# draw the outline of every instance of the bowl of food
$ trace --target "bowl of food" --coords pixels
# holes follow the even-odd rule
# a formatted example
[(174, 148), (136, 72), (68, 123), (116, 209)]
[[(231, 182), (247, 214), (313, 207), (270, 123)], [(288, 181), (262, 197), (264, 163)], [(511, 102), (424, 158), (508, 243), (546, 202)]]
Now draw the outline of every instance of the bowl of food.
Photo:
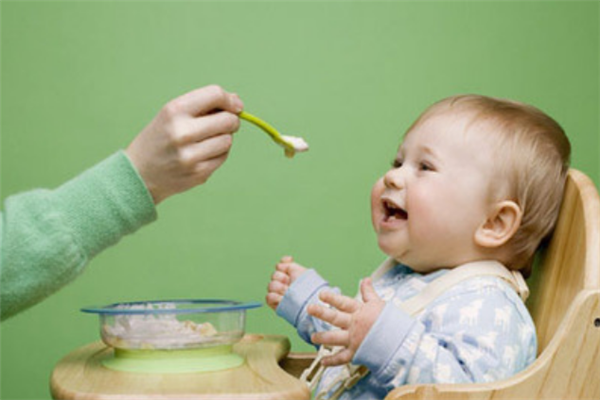
[(182, 373), (215, 371), (237, 367), (243, 364), (243, 358), (233, 351), (233, 346), (244, 336), (245, 328), (246, 310), (260, 307), (262, 303), (227, 300), (176, 300), (118, 303), (97, 307), (87, 307), (80, 310), (86, 313), (98, 314), (100, 323), (100, 336), (105, 344), (113, 349), (101, 362), (106, 368), (124, 372), (147, 373)]
[(116, 349), (131, 350), (161, 350), (194, 349), (234, 344), (244, 336), (245, 328), (246, 310), (259, 307), (261, 303), (253, 302), (246, 303), (230, 300), (194, 300), (143, 301), (139, 302), (117, 303), (99, 307), (87, 307), (82, 309), (83, 312), (99, 315), (101, 338), (105, 344)]

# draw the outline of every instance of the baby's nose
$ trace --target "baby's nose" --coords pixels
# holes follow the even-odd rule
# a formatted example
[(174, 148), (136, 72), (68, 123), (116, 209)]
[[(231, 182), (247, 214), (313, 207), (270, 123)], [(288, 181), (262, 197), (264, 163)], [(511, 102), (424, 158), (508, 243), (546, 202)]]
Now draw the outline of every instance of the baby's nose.
[(404, 179), (403, 175), (401, 171), (402, 168), (395, 168), (388, 171), (384, 176), (384, 183), (387, 188), (400, 190), (404, 188)]

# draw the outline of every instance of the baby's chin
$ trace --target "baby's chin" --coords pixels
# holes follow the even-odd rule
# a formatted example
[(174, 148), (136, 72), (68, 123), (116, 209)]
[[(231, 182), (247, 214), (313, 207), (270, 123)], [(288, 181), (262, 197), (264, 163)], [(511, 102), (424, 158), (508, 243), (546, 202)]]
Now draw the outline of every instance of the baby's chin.
[(380, 246), (380, 249), (388, 256), (396, 261), (396, 262), (408, 267), (414, 271), (420, 273), (428, 273), (440, 269), (440, 267), (432, 264), (433, 263), (424, 262), (413, 254), (408, 250), (406, 250), (399, 252), (397, 248), (393, 249), (395, 251), (386, 251), (385, 247)]
[(403, 248), (399, 248), (398, 246), (391, 246), (384, 240), (379, 240), (378, 244), (381, 251), (394, 260), (399, 263), (406, 265), (407, 259), (407, 254), (408, 250)]
[(441, 264), (437, 264), (427, 257), (428, 255), (413, 249), (412, 251), (409, 245), (403, 245), (398, 243), (398, 240), (392, 240), (392, 238), (383, 236), (378, 236), (378, 245), (382, 252), (397, 262), (410, 268), (415, 272), (424, 273), (432, 272), (439, 269)]

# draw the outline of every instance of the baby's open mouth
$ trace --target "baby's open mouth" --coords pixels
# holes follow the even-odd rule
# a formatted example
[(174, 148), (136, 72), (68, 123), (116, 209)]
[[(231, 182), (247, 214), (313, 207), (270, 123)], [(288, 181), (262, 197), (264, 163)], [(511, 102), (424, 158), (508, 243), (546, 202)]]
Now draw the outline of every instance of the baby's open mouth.
[(406, 211), (395, 203), (388, 199), (385, 199), (382, 201), (385, 213), (385, 217), (384, 220), (387, 221), (395, 219), (398, 220), (404, 220), (408, 219), (408, 215)]

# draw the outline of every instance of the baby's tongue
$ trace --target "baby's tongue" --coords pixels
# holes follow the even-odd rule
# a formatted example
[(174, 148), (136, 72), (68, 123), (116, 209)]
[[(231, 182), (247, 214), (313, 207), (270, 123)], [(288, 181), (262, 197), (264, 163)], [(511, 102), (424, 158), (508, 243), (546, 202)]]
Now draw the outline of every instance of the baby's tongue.
[(403, 210), (396, 210), (393, 215), (393, 218), (398, 219), (407, 219), (408, 217), (407, 213)]

